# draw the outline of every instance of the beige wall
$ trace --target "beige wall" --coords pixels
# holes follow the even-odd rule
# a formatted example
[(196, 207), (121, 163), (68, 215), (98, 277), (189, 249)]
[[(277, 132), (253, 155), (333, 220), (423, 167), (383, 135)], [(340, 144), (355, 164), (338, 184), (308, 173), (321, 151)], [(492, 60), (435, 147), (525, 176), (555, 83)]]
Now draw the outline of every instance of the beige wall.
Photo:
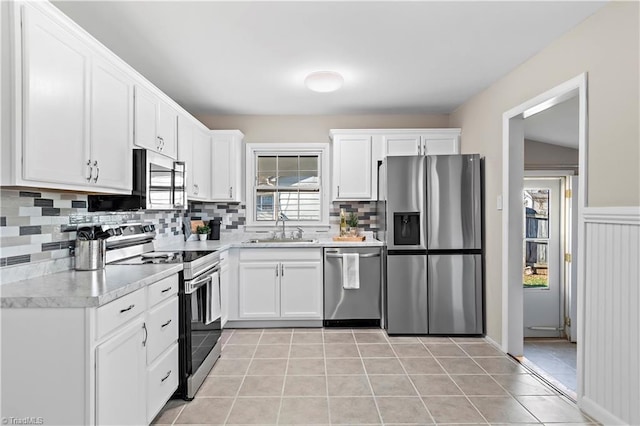
[(329, 130), (341, 128), (346, 129), (361, 128), (365, 129), (384, 128), (412, 128), (449, 127), (449, 115), (326, 115), (310, 116), (298, 115), (276, 116), (237, 115), (229, 116), (201, 116), (195, 116), (210, 129), (238, 129), (245, 133), (245, 142), (329, 142)]
[(576, 169), (579, 161), (577, 149), (530, 140), (525, 139), (524, 150), (524, 157), (525, 169), (530, 170), (558, 169), (564, 167), (568, 170), (572, 170)]
[(639, 80), (639, 2), (612, 2), (491, 86), (461, 106), (451, 115), (450, 126), (463, 128), (461, 145), (463, 152), (478, 152), (486, 157), (486, 235), (493, 236), (486, 241), (487, 326), (489, 337), (501, 342), (501, 297), (501, 213), (495, 209), (497, 195), (501, 194), (502, 176), (502, 113), (584, 72), (588, 72), (588, 109), (589, 113), (588, 150), (588, 198), (590, 206), (640, 206), (640, 185)]

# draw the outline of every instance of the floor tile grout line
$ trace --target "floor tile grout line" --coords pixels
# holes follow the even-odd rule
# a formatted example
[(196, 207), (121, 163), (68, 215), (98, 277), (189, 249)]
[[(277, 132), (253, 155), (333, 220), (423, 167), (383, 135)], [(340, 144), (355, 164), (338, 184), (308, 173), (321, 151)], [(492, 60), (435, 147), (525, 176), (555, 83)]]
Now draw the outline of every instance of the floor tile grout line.
[[(415, 391), (419, 399), (434, 424), (436, 424), (435, 418), (430, 411), (420, 393), (414, 383), (405, 367), (400, 358), (393, 347), (393, 345), (390, 345), (393, 352), (401, 366), (404, 372), (406, 377), (411, 385)], [(387, 335), (386, 331), (384, 334)]]
[[(462, 394), (483, 419), (484, 419), (485, 423), (490, 424), (490, 423), (484, 415), (472, 401), (466, 393), (451, 376), (450, 372), (446, 369), (444, 367), (440, 362), (423, 342), (424, 347), (428, 352), (433, 357), (440, 367), (447, 375), (448, 377), (460, 391)], [(457, 345), (457, 343), (450, 339), (453, 343)], [(461, 347), (460, 349), (464, 351)], [(435, 423), (435, 418), (434, 421)]]
[(295, 333), (295, 329), (292, 329), (290, 338), (289, 343), (289, 351), (286, 364), (285, 371), (283, 376), (283, 380), (280, 397), (280, 402), (277, 414), (276, 420), (276, 424), (280, 424), (280, 417), (283, 404), (284, 393), (287, 376), (290, 361), (290, 357), (292, 348), (293, 341)]
[[(375, 397), (375, 393), (374, 392), (364, 360), (364, 358), (362, 358), (360, 350), (357, 344), (357, 341), (354, 330), (352, 328), (352, 333), (354, 341), (356, 342), (356, 346), (360, 359), (362, 365), (364, 370), (366, 379), (369, 386), (374, 403), (380, 420), (380, 424), (384, 424), (384, 423), (378, 403)], [(386, 333), (383, 332), (386, 341)]]
[(236, 402), (239, 396), (240, 390), (241, 390), (250, 367), (253, 362), (254, 357), (258, 347), (258, 344), (264, 333), (264, 328), (261, 333), (255, 348), (251, 359), (246, 369), (242, 379), (232, 403), (223, 423), (225, 426), (228, 422)]
[(329, 396), (328, 372), (327, 364), (326, 349), (325, 332), (323, 327), (322, 336), (323, 354), (324, 362), (325, 376), (324, 374), (325, 380), (325, 391), (327, 402), (327, 409), (329, 426), (333, 425), (332, 424), (331, 411), (331, 402)]

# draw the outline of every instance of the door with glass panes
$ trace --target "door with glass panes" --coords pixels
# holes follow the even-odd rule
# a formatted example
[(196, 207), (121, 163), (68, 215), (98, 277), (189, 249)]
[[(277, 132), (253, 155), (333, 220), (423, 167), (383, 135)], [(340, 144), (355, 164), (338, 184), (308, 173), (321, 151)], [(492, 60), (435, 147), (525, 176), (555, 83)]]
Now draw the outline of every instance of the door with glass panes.
[(524, 337), (559, 337), (562, 329), (561, 294), (561, 233), (561, 178), (524, 178), (523, 202), (524, 206), (523, 255), (524, 316)]

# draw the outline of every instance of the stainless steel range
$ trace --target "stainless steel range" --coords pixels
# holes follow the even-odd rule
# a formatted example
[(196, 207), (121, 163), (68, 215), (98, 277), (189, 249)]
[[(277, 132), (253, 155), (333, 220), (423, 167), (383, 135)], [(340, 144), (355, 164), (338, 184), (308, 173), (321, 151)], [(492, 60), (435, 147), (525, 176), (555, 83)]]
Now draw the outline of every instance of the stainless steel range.
[(155, 237), (155, 228), (153, 224), (127, 224), (122, 226), (120, 234), (107, 239), (107, 263), (127, 265), (136, 265), (154, 263), (183, 263), (183, 270), (180, 274), (179, 303), (179, 345), (180, 385), (174, 396), (188, 400), (192, 399), (220, 355), (221, 346), (219, 342), (222, 331), (221, 322), (221, 306), (219, 268), (219, 254), (215, 250), (195, 251), (155, 251), (153, 241)]

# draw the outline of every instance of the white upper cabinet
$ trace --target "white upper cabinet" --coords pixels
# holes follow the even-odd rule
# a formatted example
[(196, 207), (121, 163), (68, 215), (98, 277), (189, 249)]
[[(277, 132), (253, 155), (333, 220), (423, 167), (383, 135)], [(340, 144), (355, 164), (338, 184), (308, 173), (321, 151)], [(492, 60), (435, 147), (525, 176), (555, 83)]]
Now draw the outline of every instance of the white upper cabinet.
[(90, 51), (72, 34), (37, 10), (26, 7), (22, 8), (23, 65), (23, 159), (23, 178), (28, 180), (77, 185), (89, 185), (90, 156), (88, 115)]
[(211, 198), (212, 201), (219, 201), (242, 202), (243, 198), (242, 190), (244, 187), (244, 146), (243, 139), (244, 135), (238, 130), (215, 130), (210, 132), (212, 145), (211, 162), (212, 177)]
[(187, 166), (187, 195), (189, 199), (208, 201), (211, 197), (211, 141), (207, 130), (201, 128), (191, 119), (181, 114), (178, 123), (178, 159), (185, 162)]
[(333, 138), (333, 160), (332, 175), (333, 181), (332, 188), (333, 200), (368, 200), (372, 198), (372, 158), (371, 154), (372, 150), (372, 137), (366, 134), (358, 135), (354, 134), (350, 135), (332, 134)]
[(130, 78), (121, 70), (105, 60), (94, 60), (92, 69), (91, 114), (91, 155), (93, 170), (92, 182), (100, 186), (117, 189), (131, 189), (132, 179), (133, 105), (133, 84)]
[(175, 109), (162, 100), (148, 89), (136, 84), (135, 93), (135, 145), (160, 153), (172, 158), (177, 158), (177, 113)]
[(22, 6), (23, 77), (23, 138), (22, 179), (34, 182), (23, 182), (18, 179), (13, 183), (45, 186), (49, 183), (55, 188), (111, 192), (131, 191), (132, 103), (132, 80), (122, 71), (97, 54), (76, 35), (37, 9)]
[(421, 155), (421, 143), (422, 143), (420, 135), (412, 134), (414, 135), (387, 135), (383, 136), (384, 141), (384, 145), (386, 148), (386, 156), (402, 156)]
[(332, 129), (330, 133), (333, 143), (332, 192), (333, 201), (344, 200), (377, 200), (378, 180), (378, 164), (387, 156), (433, 155), (460, 154), (460, 139), (461, 129), (452, 128), (450, 129)]

